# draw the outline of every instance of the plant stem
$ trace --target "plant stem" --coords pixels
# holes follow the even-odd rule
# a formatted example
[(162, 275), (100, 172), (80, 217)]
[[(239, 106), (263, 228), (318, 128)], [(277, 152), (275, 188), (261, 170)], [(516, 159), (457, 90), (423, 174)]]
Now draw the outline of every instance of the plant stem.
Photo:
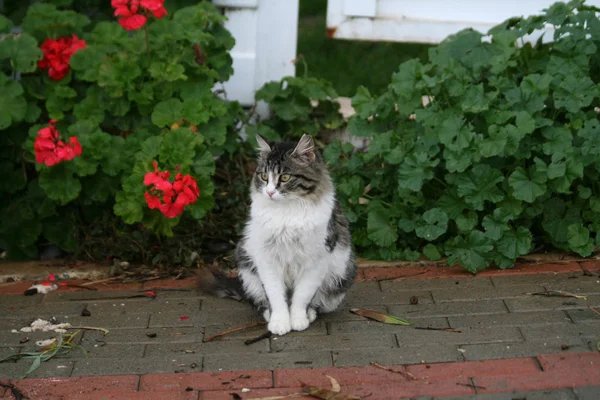
[(150, 68), (151, 60), (150, 52), (149, 41), (148, 28), (146, 23), (144, 26), (145, 40), (146, 46), (146, 50), (148, 61), (148, 69)]

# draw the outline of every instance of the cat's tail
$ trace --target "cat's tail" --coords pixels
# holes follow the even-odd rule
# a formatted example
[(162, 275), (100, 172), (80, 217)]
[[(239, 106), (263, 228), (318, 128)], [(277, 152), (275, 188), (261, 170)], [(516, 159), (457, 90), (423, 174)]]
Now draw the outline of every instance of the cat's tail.
[(227, 277), (220, 272), (215, 270), (211, 270), (207, 268), (202, 268), (197, 274), (197, 283), (200, 290), (206, 294), (220, 298), (231, 298), (240, 301), (246, 300), (241, 281), (236, 277)]

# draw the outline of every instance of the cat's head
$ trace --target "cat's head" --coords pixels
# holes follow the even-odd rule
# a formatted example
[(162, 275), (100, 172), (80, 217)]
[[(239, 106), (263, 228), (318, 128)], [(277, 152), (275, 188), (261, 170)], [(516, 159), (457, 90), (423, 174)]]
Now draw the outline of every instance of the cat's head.
[(309, 200), (317, 200), (331, 189), (331, 181), (324, 162), (319, 152), (315, 147), (312, 137), (306, 134), (297, 142), (280, 142), (269, 145), (263, 138), (257, 135), (258, 149), (259, 153), (258, 164), (252, 183), (252, 192), (275, 202), (300, 199)]

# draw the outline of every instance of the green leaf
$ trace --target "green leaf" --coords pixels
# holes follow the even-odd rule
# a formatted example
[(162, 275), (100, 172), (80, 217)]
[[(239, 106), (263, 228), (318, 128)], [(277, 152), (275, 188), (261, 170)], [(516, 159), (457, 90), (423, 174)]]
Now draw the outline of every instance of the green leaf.
[(419, 221), (419, 225), (416, 229), (416, 235), (429, 241), (433, 241), (445, 233), (447, 229), (448, 217), (445, 212), (438, 208), (434, 208), (424, 212), (422, 221)]
[(375, 242), (378, 245), (382, 247), (387, 247), (393, 244), (397, 241), (398, 237), (397, 229), (395, 227), (390, 221), (389, 214), (382, 209), (374, 209), (369, 212), (367, 224), (368, 234), (369, 238)]
[(352, 106), (360, 117), (365, 119), (372, 115), (375, 111), (375, 105), (372, 97), (368, 89), (363, 86), (359, 86), (356, 93), (352, 99)]
[(446, 119), (442, 124), (439, 133), (440, 142), (449, 148), (450, 150), (457, 151), (468, 147), (475, 135), (470, 126), (465, 124), (465, 119), (461, 116), (458, 116)]
[(42, 57), (42, 53), (35, 38), (24, 32), (19, 34), (9, 35), (4, 36), (0, 42), (0, 60), (4, 59), (8, 59), (13, 69), (17, 72), (27, 73), (34, 72), (37, 68), (37, 63)]
[(566, 156), (571, 152), (573, 136), (569, 130), (564, 128), (552, 126), (551, 127), (547, 127), (542, 130), (542, 134), (546, 140), (542, 146), (543, 150), (546, 155), (551, 155), (554, 162), (560, 160)]
[(483, 210), (485, 201), (496, 203), (500, 201), (504, 198), (503, 192), (498, 188), (497, 184), (503, 182), (504, 178), (500, 172), (485, 164), (479, 164), (470, 170), (468, 173), (460, 175), (456, 183), (458, 187), (457, 194), (465, 199), (466, 203), (476, 210)]
[(74, 226), (73, 222), (63, 217), (55, 217), (44, 221), (43, 236), (50, 242), (56, 245), (62, 249), (71, 251), (77, 249), (77, 241), (75, 234)]
[(195, 153), (196, 136), (189, 128), (178, 128), (167, 132), (164, 136), (159, 149), (159, 155), (161, 162), (167, 165), (171, 169), (178, 167), (185, 171), (190, 166), (193, 160)]
[(593, 251), (595, 247), (593, 241), (590, 237), (590, 231), (581, 224), (572, 224), (568, 226), (567, 233), (568, 243), (571, 249), (579, 253), (582, 257), (586, 257), (590, 255)]
[(409, 189), (416, 192), (420, 191), (425, 181), (433, 178), (434, 174), (432, 168), (436, 166), (439, 162), (439, 158), (431, 161), (426, 153), (412, 153), (405, 158), (398, 171), (398, 184), (400, 188)]
[(464, 268), (473, 273), (485, 269), (490, 263), (490, 253), (493, 249), (493, 245), (483, 232), (475, 230), (470, 232), (466, 237), (458, 236), (445, 244), (445, 251), (448, 255), (448, 261), (449, 265), (460, 265)]
[(79, 180), (73, 177), (72, 173), (64, 164), (60, 164), (41, 171), (39, 179), (39, 184), (49, 198), (58, 202), (61, 204), (65, 204), (76, 199), (81, 191), (81, 184)]
[(434, 261), (440, 260), (442, 257), (436, 246), (430, 243), (425, 246), (424, 246), (422, 251), (423, 253), (429, 260)]
[(515, 260), (520, 256), (527, 254), (530, 251), (532, 242), (532, 236), (529, 230), (523, 227), (519, 227), (516, 231), (511, 230), (504, 233), (497, 245), (498, 251), (504, 256), (511, 260)]
[(529, 176), (523, 168), (519, 167), (509, 176), (508, 181), (509, 185), (513, 190), (512, 194), (515, 199), (525, 201), (532, 204), (537, 198), (546, 192), (546, 180), (540, 176), (535, 174)]
[(4, 80), (0, 79), (0, 130), (6, 129), (16, 122), (22, 121), (25, 118), (27, 110), (27, 104), (23, 95), (23, 88), (19, 83), (11, 80)]
[(487, 110), (489, 107), (489, 101), (484, 94), (484, 88), (482, 83), (478, 85), (471, 85), (464, 93), (461, 100), (461, 107), (464, 112), (478, 113)]
[(475, 228), (478, 222), (478, 218), (476, 213), (472, 211), (468, 211), (467, 215), (460, 214), (462, 215), (457, 216), (455, 220), (457, 227), (460, 232), (468, 232)]
[(121, 217), (125, 223), (129, 224), (133, 224), (139, 222), (143, 219), (143, 211), (141, 202), (138, 200), (134, 200), (128, 196), (125, 192), (122, 191), (116, 194), (116, 202), (114, 206), (114, 210), (115, 214)]
[(503, 208), (496, 208), (491, 216), (487, 215), (483, 218), (482, 225), (485, 230), (486, 235), (493, 240), (497, 240), (501, 239), (505, 232), (511, 229), (507, 223), (515, 217)]
[(527, 135), (531, 133), (535, 130), (535, 120), (530, 114), (525, 111), (520, 111), (515, 113), (516, 117), (515, 125), (519, 131), (523, 136)]
[(596, 84), (588, 77), (578, 77), (569, 73), (553, 94), (554, 101), (557, 108), (564, 107), (568, 112), (575, 113), (579, 112), (581, 108), (589, 106), (594, 98), (600, 96), (600, 90)]
[(365, 309), (359, 309), (354, 308), (349, 311), (360, 316), (380, 322), (387, 324), (400, 325), (408, 326), (414, 324), (414, 322), (410, 322), (408, 321), (392, 315), (382, 313), (378, 311)]
[(170, 126), (182, 120), (182, 102), (178, 99), (173, 98), (171, 99), (165, 100), (158, 103), (154, 108), (151, 118), (153, 123), (159, 127)]
[(0, 14), (0, 33), (9, 33), (12, 28), (13, 24), (11, 20)]

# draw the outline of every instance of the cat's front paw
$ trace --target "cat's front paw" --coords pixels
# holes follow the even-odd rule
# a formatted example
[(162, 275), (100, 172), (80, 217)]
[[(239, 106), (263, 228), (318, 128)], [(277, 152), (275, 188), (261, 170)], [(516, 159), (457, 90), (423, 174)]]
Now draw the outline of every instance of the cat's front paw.
[(295, 331), (302, 331), (308, 328), (310, 323), (308, 316), (306, 311), (301, 311), (297, 312), (292, 312), (291, 315), (291, 329)]
[(288, 314), (273, 314), (270, 316), (270, 320), (268, 324), (268, 330), (272, 333), (278, 335), (284, 335), (291, 331), (291, 327), (290, 322), (290, 318)]

